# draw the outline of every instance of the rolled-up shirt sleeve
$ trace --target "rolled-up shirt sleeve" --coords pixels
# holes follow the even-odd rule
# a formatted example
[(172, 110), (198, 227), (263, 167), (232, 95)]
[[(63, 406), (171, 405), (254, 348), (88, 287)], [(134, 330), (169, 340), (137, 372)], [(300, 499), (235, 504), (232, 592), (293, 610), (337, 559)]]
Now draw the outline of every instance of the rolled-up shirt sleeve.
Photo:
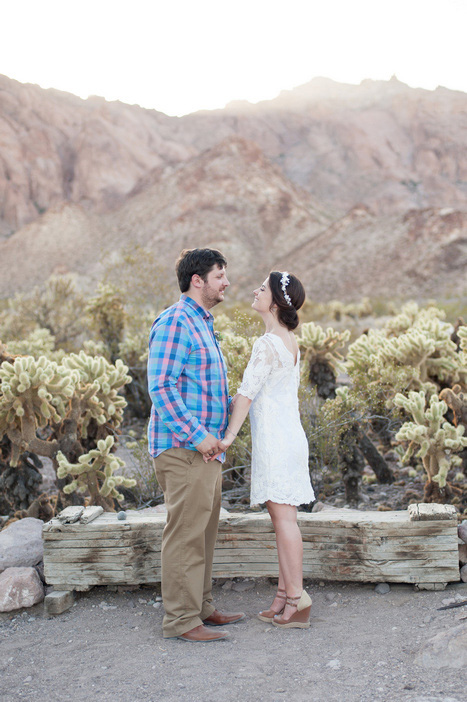
[(188, 408), (182, 398), (178, 388), (178, 382), (189, 357), (192, 346), (189, 332), (180, 321), (172, 320), (169, 324), (155, 324), (151, 331), (149, 346), (148, 373), (148, 390), (155, 409), (161, 420), (179, 441), (189, 441), (195, 446), (201, 443), (209, 433)]

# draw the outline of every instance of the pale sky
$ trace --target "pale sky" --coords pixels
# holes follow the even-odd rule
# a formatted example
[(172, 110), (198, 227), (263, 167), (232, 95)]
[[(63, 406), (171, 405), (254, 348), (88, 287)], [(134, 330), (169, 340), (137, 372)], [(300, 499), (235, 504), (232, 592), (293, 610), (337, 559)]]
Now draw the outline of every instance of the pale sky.
[(72, 92), (84, 98), (95, 95), (156, 109), (171, 115), (181, 115), (201, 109), (219, 109), (232, 100), (258, 101), (273, 98), (282, 90), (289, 90), (319, 75), (347, 83), (357, 83), (366, 78), (387, 80), (393, 75), (410, 86), (433, 89), (440, 85), (467, 93), (467, 0), (125, 0), (0, 0), (0, 73), (20, 81)]

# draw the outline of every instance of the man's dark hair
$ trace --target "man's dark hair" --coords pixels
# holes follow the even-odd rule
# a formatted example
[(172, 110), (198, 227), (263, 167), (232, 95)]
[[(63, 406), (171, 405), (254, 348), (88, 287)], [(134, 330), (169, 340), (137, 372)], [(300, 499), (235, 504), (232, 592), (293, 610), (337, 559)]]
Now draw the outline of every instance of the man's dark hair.
[(227, 262), (223, 255), (217, 250), (206, 248), (197, 248), (193, 249), (186, 249), (181, 252), (175, 266), (177, 276), (180, 289), (182, 293), (187, 292), (190, 286), (192, 276), (197, 274), (206, 282), (208, 273), (216, 266), (222, 268), (227, 266)]

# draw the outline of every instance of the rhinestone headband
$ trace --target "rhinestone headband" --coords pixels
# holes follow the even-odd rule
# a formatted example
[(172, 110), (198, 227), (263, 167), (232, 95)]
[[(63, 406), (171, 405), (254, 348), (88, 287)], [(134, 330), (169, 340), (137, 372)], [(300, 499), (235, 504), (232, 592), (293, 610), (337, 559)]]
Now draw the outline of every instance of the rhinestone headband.
[(289, 282), (290, 281), (288, 272), (283, 272), (281, 278), (280, 282), (284, 297), (285, 300), (289, 306), (293, 306), (292, 303), (290, 296), (287, 294), (286, 289)]

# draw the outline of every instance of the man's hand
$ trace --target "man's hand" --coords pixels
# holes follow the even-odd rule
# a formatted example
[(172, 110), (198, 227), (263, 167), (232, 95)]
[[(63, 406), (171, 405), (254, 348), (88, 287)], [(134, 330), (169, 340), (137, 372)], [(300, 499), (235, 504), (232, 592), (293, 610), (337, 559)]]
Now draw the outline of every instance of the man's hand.
[(198, 451), (205, 457), (209, 458), (216, 454), (223, 453), (219, 449), (218, 445), (219, 441), (216, 437), (209, 433), (201, 443), (196, 446), (197, 451)]
[(231, 436), (227, 433), (224, 439), (220, 440), (219, 439), (217, 451), (213, 454), (204, 455), (203, 457), (205, 462), (216, 460), (222, 453), (226, 452), (232, 443), (235, 437)]

